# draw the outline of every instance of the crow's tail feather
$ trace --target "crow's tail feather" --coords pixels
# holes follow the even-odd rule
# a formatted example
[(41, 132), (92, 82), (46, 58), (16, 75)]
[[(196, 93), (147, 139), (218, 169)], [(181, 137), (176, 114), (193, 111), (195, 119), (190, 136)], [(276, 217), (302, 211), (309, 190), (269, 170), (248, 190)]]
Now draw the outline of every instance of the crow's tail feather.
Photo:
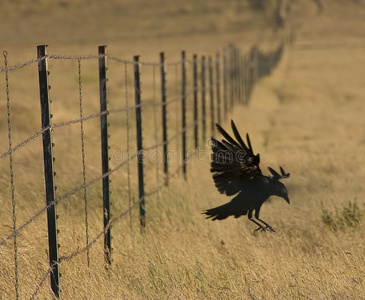
[(225, 219), (229, 216), (233, 215), (236, 219), (237, 218), (242, 215), (247, 215), (247, 210), (243, 211), (237, 210), (237, 207), (231, 202), (222, 205), (205, 211), (202, 213), (207, 215), (206, 219), (207, 218), (212, 218), (213, 222), (215, 220), (221, 220)]

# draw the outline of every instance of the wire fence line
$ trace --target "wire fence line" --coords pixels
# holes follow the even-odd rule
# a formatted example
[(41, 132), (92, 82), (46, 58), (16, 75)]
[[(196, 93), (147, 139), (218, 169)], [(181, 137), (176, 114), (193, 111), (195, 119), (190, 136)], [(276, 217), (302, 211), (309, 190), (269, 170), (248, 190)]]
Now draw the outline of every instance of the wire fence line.
[[(151, 150), (156, 149), (161, 146), (169, 144), (172, 141), (178, 138), (178, 136), (185, 132), (189, 129), (195, 126), (196, 122), (187, 126), (170, 137), (166, 141), (147, 147), (131, 156), (129, 156), (127, 160), (125, 160), (120, 163), (115, 167), (107, 172), (89, 181), (85, 182), (81, 185), (58, 197), (53, 200), (52, 202), (45, 206), (40, 210), (33, 216), (19, 227), (11, 234), (6, 238), (0, 241), (0, 246), (4, 245), (8, 241), (13, 238), (15, 238), (17, 234), (34, 221), (38, 218), (51, 207), (55, 205), (60, 201), (97, 182), (106, 177), (112, 174), (124, 166), (131, 163), (132, 159), (138, 158), (138, 154)], [(176, 176), (177, 172), (172, 175), (170, 173), (170, 178)], [(182, 166), (177, 170), (180, 171)], [(48, 129), (52, 128), (51, 125)]]
[[(169, 180), (181, 173), (188, 177), (188, 163), (205, 140), (208, 133), (214, 134), (214, 123), (227, 116), (233, 106), (248, 104), (253, 86), (260, 77), (269, 75), (280, 59), (284, 46), (282, 42), (273, 52), (264, 53), (254, 46), (245, 54), (231, 43), (218, 55), (193, 55), (190, 61), (182, 51), (181, 60), (173, 62), (165, 62), (162, 52), (159, 62), (141, 62), (137, 56), (132, 61), (105, 54), (105, 46), (100, 46), (98, 55), (77, 56), (57, 55), (47, 55), (45, 46), (38, 46), (38, 58), (27, 62), (12, 66), (8, 66), (8, 53), (4, 51), (4, 66), (0, 70), (5, 76), (9, 149), (0, 154), (0, 162), (9, 157), (9, 167), (11, 196), (13, 223), (7, 225), (12, 228), (12, 233), (0, 237), (0, 247), (4, 247), (9, 241), (13, 239), (14, 275), (14, 295), (18, 300), (20, 291), (17, 237), (42, 215), (47, 212), (49, 255), (49, 267), (43, 274), (30, 299), (35, 299), (50, 276), (50, 289), (55, 297), (60, 297), (60, 265), (86, 252), (87, 265), (91, 265), (90, 248), (104, 236), (104, 256), (107, 267), (112, 263), (111, 226), (126, 216), (130, 217), (130, 224), (132, 228), (132, 212), (138, 205), (142, 230), (145, 225), (145, 200), (157, 193), (169, 184)], [(28, 144), (42, 135), (44, 162), (44, 177), (46, 204), (19, 226), (17, 216), (13, 162), (15, 150), (26, 149)], [(11, 99), (9, 84), (9, 73), (38, 63), (42, 129), (32, 134), (19, 143), (14, 145), (12, 135), (12, 120)], [(49, 97), (49, 87), (48, 79), (49, 73), (48, 60), (69, 60), (77, 62), (78, 108), (79, 117), (60, 122), (51, 123), (53, 116), (50, 112), (52, 102)], [(53, 139), (58, 134), (53, 130), (76, 124), (80, 124), (78, 140), (81, 149), (78, 158), (82, 167), (82, 183), (73, 188), (62, 187), (67, 191), (56, 197), (53, 146)], [(85, 246), (68, 254), (60, 256), (59, 252), (56, 204), (76, 194), (83, 190), (85, 233)], [(100, 111), (85, 114), (88, 107), (85, 101), (82, 64), (84, 60), (98, 61), (99, 69)], [(100, 118), (102, 165), (101, 174), (88, 179), (87, 142), (88, 134), (86, 130), (87, 122)], [(128, 208), (120, 211), (115, 218), (111, 216), (110, 176), (114, 176), (126, 166), (127, 178)], [(89, 226), (90, 202), (88, 189), (98, 183), (102, 183), (102, 194), (104, 226), (91, 239)], [(106, 62), (122, 66), (121, 94), (125, 105), (116, 105), (114, 99), (106, 93), (108, 86)], [(109, 156), (113, 136), (118, 134), (123, 128), (127, 154), (126, 158), (116, 160)], [(151, 166), (145, 161), (146, 156), (162, 148), (162, 159)], [(109, 119), (117, 114), (125, 114), (126, 124), (120, 128), (120, 123), (115, 124)], [(135, 160), (138, 165), (138, 182), (132, 182), (131, 173), (136, 171), (132, 165)], [(138, 200), (132, 202), (132, 195), (137, 185), (139, 192)], [(178, 159), (170, 159), (168, 154), (173, 152), (178, 154)], [(175, 70), (169, 74), (166, 70), (166, 66), (173, 66)], [(151, 173), (155, 167), (155, 178), (144, 178)], [(140, 67), (144, 67), (146, 71), (141, 78)], [(160, 170), (163, 174), (163, 183), (159, 182)], [(142, 146), (142, 139), (146, 140), (150, 145)], [(134, 95), (135, 101), (134, 106), (129, 103)], [(132, 146), (132, 140), (136, 141), (137, 149)], [(144, 78), (147, 87), (141, 87)], [(133, 72), (128, 71), (128, 66), (133, 67)], [(108, 108), (109, 103), (117, 107)], [(162, 126), (157, 124), (159, 118)], [(142, 90), (146, 96), (142, 97)], [(137, 130), (134, 135), (132, 129)]]
[[(116, 109), (111, 109), (100, 112), (84, 117), (80, 117), (80, 118), (58, 123), (52, 124), (36, 132), (20, 143), (16, 145), (7, 151), (0, 154), (0, 160), (7, 156), (26, 145), (28, 143), (40, 136), (45, 132), (51, 129), (70, 125), (80, 123), (106, 115), (130, 111), (134, 111), (137, 108), (146, 107), (150, 107), (157, 106), (155, 107), (165, 106), (181, 100), (181, 96), (177, 96), (162, 104), (154, 103), (147, 103)], [(195, 92), (190, 90), (187, 95), (191, 95)], [(5, 70), (11, 70), (7, 69)]]
[[(46, 59), (63, 60), (85, 60), (96, 59), (104, 57), (110, 59), (108, 60), (113, 60), (120, 63), (124, 63), (133, 65), (134, 61), (132, 60), (122, 59), (118, 57), (108, 55), (107, 53), (102, 55), (79, 55), (81, 56), (75, 55), (46, 55), (42, 57), (37, 59), (33, 59), (26, 62), (11, 66), (0, 67), (0, 72), (11, 71), (17, 70), (25, 67), (30, 66)], [(143, 62), (139, 62), (140, 65), (153, 66), (162, 66), (162, 64), (157, 62), (145, 62), (141, 61)], [(163, 64), (163, 66), (172, 66), (179, 65), (181, 62), (168, 62)], [(8, 55), (8, 51), (3, 51), (3, 55), (6, 56)], [(186, 59), (187, 62), (192, 63), (192, 60)]]

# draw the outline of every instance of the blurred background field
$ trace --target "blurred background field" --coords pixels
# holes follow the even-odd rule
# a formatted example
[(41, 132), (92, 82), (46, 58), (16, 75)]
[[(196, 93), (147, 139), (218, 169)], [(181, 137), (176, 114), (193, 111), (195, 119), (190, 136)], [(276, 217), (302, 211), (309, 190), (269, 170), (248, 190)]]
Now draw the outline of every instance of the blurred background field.
[[(249, 132), (254, 150), (260, 153), (262, 168), (283, 166), (292, 176), (284, 182), (288, 187), (291, 206), (276, 198), (263, 205), (261, 216), (276, 229), (277, 233), (253, 235), (254, 225), (245, 218), (230, 218), (221, 222), (206, 220), (200, 213), (205, 209), (222, 204), (230, 199), (216, 191), (209, 170), (209, 149), (202, 147), (203, 159), (194, 158), (189, 162), (187, 181), (180, 175), (171, 181), (169, 186), (147, 200), (147, 226), (143, 235), (139, 229), (137, 209), (112, 227), (113, 262), (111, 270), (105, 271), (102, 238), (90, 250), (91, 263), (89, 268), (84, 253), (60, 264), (62, 295), (64, 299), (354, 299), (365, 299), (363, 288), (365, 268), (364, 230), (365, 196), (364, 180), (365, 110), (363, 102), (365, 93), (365, 2), (360, 0), (343, 2), (326, 0), (308, 1), (186, 1), (182, 3), (164, 0), (150, 1), (18, 1), (2, 3), (0, 14), (0, 50), (7, 50), (9, 65), (15, 65), (35, 58), (37, 44), (48, 44), (50, 54), (79, 55), (97, 54), (97, 45), (106, 44), (109, 55), (131, 60), (135, 54), (141, 54), (141, 61), (158, 61), (159, 52), (166, 51), (167, 61), (173, 62), (179, 59), (181, 50), (185, 50), (190, 58), (193, 53), (214, 55), (231, 41), (245, 51), (254, 43), (268, 50), (284, 36), (291, 37), (292, 43), (287, 44), (280, 64), (270, 77), (265, 78), (256, 85), (249, 106), (236, 107), (222, 124), (226, 128), (232, 118), (242, 133)], [(44, 206), (43, 168), (40, 138), (14, 153), (14, 169), (17, 224), (21, 225)], [(19, 285), (20, 299), (28, 299), (33, 295), (48, 267), (46, 217), (42, 215), (18, 235)], [(9, 73), (14, 144), (18, 143), (40, 129), (37, 68), (33, 65)], [(55, 123), (78, 117), (78, 67), (76, 61), (52, 61), (50, 63), (54, 118)], [(73, 125), (58, 129), (55, 144), (55, 166), (60, 194), (81, 182), (79, 127)], [(60, 234), (60, 255), (64, 256), (85, 246), (83, 200), (81, 192), (58, 203)], [(9, 162), (6, 157), (0, 161), (0, 241), (12, 232), (12, 211), (9, 181)], [(12, 241), (0, 246), (0, 299), (15, 298), (14, 280), (14, 251)], [(98, 90), (97, 61), (82, 61), (83, 98), (90, 114), (98, 110)], [(89, 138), (86, 142), (87, 176), (100, 175), (99, 119), (94, 119), (85, 128)], [(90, 236), (95, 237), (102, 229), (101, 182), (89, 190), (89, 212)], [(124, 66), (111, 62), (109, 66), (109, 92), (111, 108), (118, 101), (126, 101), (124, 84)], [(122, 170), (112, 180), (113, 213), (117, 215), (128, 207), (127, 172)], [(111, 151), (117, 161), (125, 141), (126, 115), (109, 120), (115, 128), (111, 133)], [(0, 79), (0, 136), (3, 141), (0, 154), (8, 150), (5, 80)], [(157, 69), (145, 66), (142, 72), (145, 101), (155, 102), (159, 94), (154, 92)], [(149, 165), (147, 179), (162, 182), (162, 170)], [(51, 298), (48, 278), (40, 288), (36, 299)], [(152, 128), (156, 126), (153, 113), (145, 121), (145, 126)], [(171, 116), (168, 127), (173, 131), (177, 121)], [(155, 136), (146, 137), (146, 145), (155, 142)], [(132, 198), (137, 199), (137, 187), (132, 185)], [(130, 89), (129, 99), (133, 104), (133, 95)], [(132, 180), (138, 175), (131, 171)]]

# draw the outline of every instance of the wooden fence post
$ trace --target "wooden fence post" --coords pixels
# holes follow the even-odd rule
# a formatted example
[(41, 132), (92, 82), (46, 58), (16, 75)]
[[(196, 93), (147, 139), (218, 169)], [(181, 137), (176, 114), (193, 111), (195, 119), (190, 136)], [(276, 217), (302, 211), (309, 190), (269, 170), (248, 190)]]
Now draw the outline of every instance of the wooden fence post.
[[(106, 82), (107, 81), (106, 74), (106, 63), (105, 50), (106, 46), (104, 45), (98, 47), (99, 59), (99, 76), (100, 98), (100, 106), (101, 136), (101, 141), (102, 163), (102, 174), (104, 175), (109, 172), (108, 135), (108, 122), (107, 118), (108, 114), (107, 109)], [(104, 228), (108, 227), (104, 235), (104, 244), (105, 260), (108, 265), (112, 264), (111, 263), (111, 230), (109, 222), (111, 218), (110, 211), (110, 198), (109, 175), (105, 175), (102, 180), (103, 188), (103, 214)]]
[(44, 130), (42, 134), (43, 138), (44, 171), (45, 183), (45, 192), (47, 208), (48, 237), (49, 247), (49, 261), (52, 272), (51, 273), (51, 288), (56, 297), (60, 297), (60, 282), (59, 261), (57, 219), (55, 199), (54, 172), (53, 163), (54, 159), (53, 154), (52, 131), (51, 127), (50, 101), (49, 96), (48, 67), (46, 53), (46, 45), (38, 45), (37, 50), (39, 81), (41, 112), (42, 131)]

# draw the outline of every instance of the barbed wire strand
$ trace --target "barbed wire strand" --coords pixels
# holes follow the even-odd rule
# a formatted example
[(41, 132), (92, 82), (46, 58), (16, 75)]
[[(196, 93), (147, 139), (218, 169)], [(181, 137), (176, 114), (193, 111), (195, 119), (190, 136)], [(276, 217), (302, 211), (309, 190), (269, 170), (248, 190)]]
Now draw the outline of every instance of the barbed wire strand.
[[(23, 68), (27, 66), (29, 66), (38, 62), (40, 60), (38, 59), (34, 59), (17, 65), (11, 66), (7, 66), (3, 68), (0, 68), (0, 72), (6, 72), (15, 70)], [(7, 51), (2, 52), (5, 53), (7, 53)]]
[[(7, 108), (8, 134), (9, 150), (10, 151), (9, 158), (10, 175), (11, 187), (12, 210), (13, 224), (13, 232), (16, 232), (16, 209), (15, 192), (14, 175), (13, 160), (12, 137), (12, 133), (11, 110), (10, 98), (9, 79), (9, 74), (8, 69), (5, 73), (6, 94)], [(15, 287), (16, 299), (19, 299), (19, 288), (18, 265), (18, 258), (17, 239), (15, 235), (13, 243), (14, 249), (14, 265)], [(3, 51), (4, 59), (4, 64), (6, 70), (8, 66), (7, 51)]]
[[(61, 59), (68, 60), (87, 59), (95, 59), (100, 57), (101, 55), (92, 55), (77, 56), (57, 55), (47, 55), (45, 56), (27, 61), (26, 62), (11, 66), (7, 66), (4, 68), (0, 68), (0, 72), (14, 71), (15, 70), (30, 66), (46, 59)], [(102, 55), (102, 56), (106, 56), (104, 55)]]
[[(82, 85), (81, 66), (81, 58), (79, 58), (78, 61), (78, 75), (79, 95), (79, 99), (80, 121), (81, 146), (82, 158), (82, 164), (83, 182), (84, 186), (86, 183), (86, 174), (85, 153), (84, 132), (83, 109)], [(87, 189), (85, 186), (84, 190), (84, 200), (85, 222), (85, 230), (86, 246), (89, 242), (89, 235), (88, 212), (88, 204), (87, 193)], [(87, 262), (88, 268), (90, 265), (90, 253), (88, 249), (86, 254)]]
[[(59, 55), (55, 54), (53, 55), (48, 55), (35, 59), (30, 60), (16, 65), (11, 66), (7, 66), (3, 68), (0, 68), (0, 72), (12, 71), (26, 67), (37, 63), (47, 58), (53, 60), (77, 60), (79, 59), (84, 60), (97, 59), (101, 57), (106, 57), (111, 60), (121, 63), (130, 64), (136, 63), (132, 60), (123, 59), (106, 54), (102, 55)], [(142, 61), (138, 64), (149, 66), (161, 66), (160, 62), (154, 63), (156, 62), (144, 62)], [(165, 62), (164, 65), (167, 66), (172, 66), (179, 65), (182, 61), (176, 61), (174, 62)], [(194, 61), (185, 58), (185, 62), (191, 63)]]
[[(135, 62), (131, 60), (122, 59), (117, 57), (111, 56), (107, 56), (109, 60), (113, 60), (120, 63), (135, 64)], [(140, 61), (138, 65), (153, 66), (157, 67), (156, 66), (160, 67), (161, 65), (161, 63), (160, 62), (154, 63), (156, 62), (146, 62)], [(177, 62), (164, 63), (166, 64), (164, 65), (168, 65), (173, 66), (180, 63), (178, 60)]]

